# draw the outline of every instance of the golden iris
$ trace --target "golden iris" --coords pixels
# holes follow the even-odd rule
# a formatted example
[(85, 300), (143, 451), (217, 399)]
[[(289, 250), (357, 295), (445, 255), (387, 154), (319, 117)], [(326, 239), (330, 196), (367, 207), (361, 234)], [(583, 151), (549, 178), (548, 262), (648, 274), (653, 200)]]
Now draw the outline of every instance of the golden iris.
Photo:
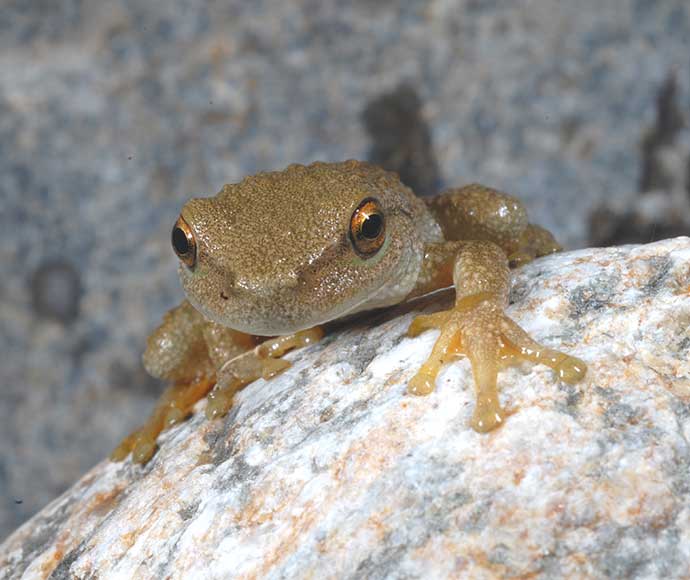
[(383, 245), (385, 238), (385, 218), (379, 202), (376, 199), (368, 198), (363, 200), (354, 212), (351, 218), (350, 227), (350, 236), (353, 246), (359, 255), (365, 258), (370, 257), (377, 253)]

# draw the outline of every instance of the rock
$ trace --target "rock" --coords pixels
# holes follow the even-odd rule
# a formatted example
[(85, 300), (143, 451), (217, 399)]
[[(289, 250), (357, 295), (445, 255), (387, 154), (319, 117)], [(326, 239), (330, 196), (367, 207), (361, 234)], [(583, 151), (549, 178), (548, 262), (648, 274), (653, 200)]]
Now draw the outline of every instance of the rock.
[(650, 242), (685, 235), (690, 231), (690, 134), (687, 121), (678, 94), (678, 85), (675, 75), (671, 74), (658, 92), (655, 122), (647, 132), (642, 142), (642, 160), (637, 199), (603, 199), (590, 216), (590, 246), (615, 246), (643, 240)]
[[(590, 367), (585, 381), (572, 387), (557, 382), (546, 367), (526, 365), (501, 372), (502, 400), (516, 411), (501, 429), (484, 436), (469, 429), (473, 400), (470, 370), (465, 358), (447, 366), (430, 397), (406, 396), (406, 384), (432, 348), (435, 331), (410, 340), (403, 335), (414, 313), (403, 310), (370, 315), (346, 325), (317, 345), (290, 355), (295, 365), (281, 377), (253, 383), (240, 393), (233, 411), (223, 420), (207, 422), (201, 412), (164, 435), (159, 452), (146, 467), (104, 461), (0, 545), (0, 578), (222, 578), (543, 577), (681, 578), (690, 567), (690, 238), (684, 237), (647, 245), (577, 251), (541, 259), (516, 272), (510, 315), (537, 339), (586, 359)], [(444, 306), (449, 297), (437, 295), (423, 305), (427, 310)]]

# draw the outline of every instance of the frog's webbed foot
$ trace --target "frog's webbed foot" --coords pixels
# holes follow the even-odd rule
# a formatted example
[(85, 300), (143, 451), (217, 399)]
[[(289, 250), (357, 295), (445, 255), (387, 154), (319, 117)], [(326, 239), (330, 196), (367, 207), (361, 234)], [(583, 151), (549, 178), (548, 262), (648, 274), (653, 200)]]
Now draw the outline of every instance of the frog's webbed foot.
[(437, 374), (444, 363), (458, 353), (466, 354), (471, 363), (476, 391), (476, 404), (471, 426), (478, 431), (489, 431), (504, 422), (506, 415), (499, 402), (497, 390), (497, 373), (500, 368), (524, 360), (547, 363), (564, 381), (573, 382), (584, 376), (586, 367), (580, 360), (542, 346), (534, 341), (516, 324), (504, 315), (504, 309), (508, 302), (511, 281), (509, 266), (517, 266), (542, 256), (562, 249), (548, 230), (529, 223), (524, 206), (516, 199), (497, 190), (475, 184), (452, 190), (427, 201), (428, 207), (442, 228), (446, 241), (426, 244), (424, 259), (411, 298), (454, 284), (457, 302), (452, 310), (415, 318), (408, 332), (413, 336), (429, 328), (439, 328), (441, 332), (428, 359), (409, 384), (409, 392), (416, 394), (427, 394), (433, 390)]
[(221, 417), (227, 414), (232, 405), (235, 394), (245, 386), (259, 378), (269, 379), (291, 367), (289, 361), (279, 358), (292, 349), (303, 347), (318, 341), (323, 337), (323, 331), (319, 326), (290, 335), (278, 337), (267, 340), (248, 352), (242, 354), (229, 361), (220, 369), (218, 383), (215, 389), (209, 394), (206, 410), (206, 416), (210, 419)]
[(586, 365), (579, 359), (545, 347), (534, 341), (514, 322), (504, 314), (502, 304), (490, 296), (480, 294), (460, 300), (453, 309), (429, 315), (419, 316), (412, 322), (408, 334), (414, 336), (429, 328), (440, 328), (441, 332), (428, 359), (409, 383), (408, 392), (418, 395), (425, 395), (434, 390), (436, 378), (443, 365), (457, 354), (464, 354), (470, 359), (476, 390), (476, 404), (471, 424), (476, 431), (487, 432), (501, 425), (506, 417), (506, 411), (501, 407), (497, 390), (497, 374), (499, 369), (524, 360), (543, 363), (552, 368), (560, 379), (570, 383), (578, 381), (586, 373)]

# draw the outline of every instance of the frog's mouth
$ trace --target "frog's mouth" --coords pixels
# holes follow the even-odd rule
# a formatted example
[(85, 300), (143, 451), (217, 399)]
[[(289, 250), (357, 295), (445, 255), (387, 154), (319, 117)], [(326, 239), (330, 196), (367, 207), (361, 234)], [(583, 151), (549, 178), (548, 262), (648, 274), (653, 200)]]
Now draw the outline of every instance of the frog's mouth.
[[(276, 336), (287, 335), (317, 326), (364, 311), (383, 306), (375, 303), (387, 287), (384, 282), (378, 288), (369, 291), (360, 299), (337, 305), (336, 307), (320, 313), (313, 312), (297, 314), (293, 314), (288, 310), (277, 309), (272, 316), (264, 317), (255, 317), (234, 309), (230, 311), (221, 308), (217, 309), (205, 302), (198, 301), (192, 292), (187, 292), (187, 298), (191, 304), (209, 320), (238, 331), (257, 336)], [(368, 306), (373, 301), (376, 305)], [(232, 300), (231, 296), (228, 301)]]
[(363, 311), (385, 306), (385, 304), (377, 305), (380, 299), (386, 289), (388, 284), (388, 279), (377, 288), (373, 290), (368, 290), (366, 295), (357, 301), (350, 304), (346, 307), (333, 312), (323, 320), (316, 324), (324, 324), (340, 318), (356, 314)]

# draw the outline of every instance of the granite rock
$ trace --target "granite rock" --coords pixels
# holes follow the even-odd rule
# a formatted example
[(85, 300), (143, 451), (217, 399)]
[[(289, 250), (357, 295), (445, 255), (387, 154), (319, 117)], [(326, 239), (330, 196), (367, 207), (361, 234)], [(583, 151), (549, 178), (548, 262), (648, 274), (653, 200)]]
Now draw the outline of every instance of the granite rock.
[(473, 404), (471, 374), (465, 358), (449, 365), (439, 377), (435, 393), (421, 398), (405, 395), (405, 385), (432, 348), (435, 330), (412, 339), (403, 334), (416, 310), (436, 310), (448, 303), (448, 296), (436, 295), (409, 310), (375, 313), (345, 326), (321, 343), (290, 355), (294, 367), (270, 381), (256, 381), (239, 394), (236, 405), (227, 418), (209, 423), (200, 412), (165, 434), (159, 452), (146, 467), (103, 461), (0, 545), (0, 578), (217, 578), (550, 577), (683, 578), (690, 567), (690, 238), (678, 238), (647, 245), (576, 251), (538, 260), (515, 273), (509, 314), (537, 339), (582, 357), (590, 365), (586, 380), (573, 386), (558, 383), (546, 367), (525, 365), (500, 372), (501, 399), (515, 411), (501, 429), (484, 436), (468, 428)]
[(631, 243), (642, 240), (649, 242), (685, 235), (690, 232), (690, 135), (686, 111), (679, 97), (679, 88), (675, 75), (671, 74), (658, 92), (656, 107), (656, 119), (642, 141), (642, 160), (637, 199), (631, 200), (619, 199), (615, 200), (603, 199), (590, 216), (590, 246), (610, 246)]

